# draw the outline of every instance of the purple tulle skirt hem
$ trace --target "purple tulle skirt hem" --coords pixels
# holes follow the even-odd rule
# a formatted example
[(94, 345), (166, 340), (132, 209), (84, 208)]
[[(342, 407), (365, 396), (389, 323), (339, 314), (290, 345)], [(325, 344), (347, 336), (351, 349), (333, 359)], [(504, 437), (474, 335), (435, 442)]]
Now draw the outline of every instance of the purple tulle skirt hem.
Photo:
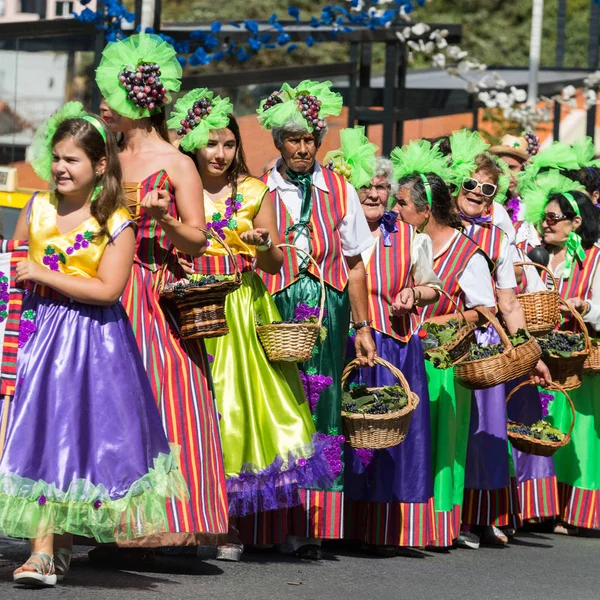
[(290, 452), (285, 460), (281, 457), (277, 457), (270, 466), (259, 472), (253, 471), (251, 465), (243, 469), (239, 476), (227, 478), (227, 488), (230, 516), (240, 517), (256, 513), (300, 505), (301, 501), (299, 490), (314, 488), (325, 489), (331, 486), (342, 470), (342, 464), (340, 458), (340, 446), (344, 441), (343, 436), (329, 436), (317, 433), (313, 435), (312, 446), (308, 451)]

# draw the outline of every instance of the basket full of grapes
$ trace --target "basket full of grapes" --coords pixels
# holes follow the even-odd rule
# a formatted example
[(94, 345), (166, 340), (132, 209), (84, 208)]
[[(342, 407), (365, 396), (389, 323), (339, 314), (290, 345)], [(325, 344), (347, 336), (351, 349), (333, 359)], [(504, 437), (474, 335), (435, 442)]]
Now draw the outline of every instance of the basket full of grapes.
[[(548, 389), (554, 389), (563, 393), (569, 404), (572, 414), (572, 421), (567, 434), (555, 428), (544, 419), (530, 425), (508, 421), (507, 428), (508, 437), (513, 447), (524, 453), (548, 457), (553, 455), (557, 450), (570, 442), (576, 416), (574, 405), (566, 390), (561, 386), (553, 382), (547, 385)], [(532, 381), (524, 381), (511, 390), (506, 399), (507, 404), (518, 390), (527, 385), (532, 385)]]
[(287, 321), (258, 324), (256, 327), (257, 335), (270, 362), (303, 362), (311, 358), (317, 341), (324, 331), (322, 322), (325, 314), (325, 287), (320, 268), (312, 256), (303, 250), (291, 244), (279, 244), (278, 248), (289, 247), (305, 255), (315, 266), (319, 275), (321, 291), (318, 315), (314, 318), (294, 318)]
[[(567, 390), (577, 389), (581, 385), (585, 363), (590, 354), (591, 348), (590, 338), (582, 318), (577, 311), (571, 311), (581, 332), (559, 330), (553, 331), (545, 336), (538, 338), (538, 342), (542, 348), (543, 358), (549, 369), (553, 380)], [(571, 310), (569, 304), (561, 300), (561, 306), (566, 309)]]
[(346, 391), (346, 384), (352, 371), (360, 366), (360, 361), (355, 359), (346, 366), (342, 375), (342, 420), (344, 432), (347, 443), (354, 448), (383, 449), (398, 445), (406, 438), (412, 416), (419, 402), (418, 395), (411, 391), (407, 381), (399, 369), (383, 359), (376, 357), (375, 363), (389, 369), (400, 384), (370, 389), (364, 385), (353, 385)]
[(223, 336), (229, 333), (225, 309), (226, 296), (241, 285), (241, 274), (231, 250), (224, 240), (218, 236), (205, 230), (200, 229), (206, 236), (217, 240), (222, 244), (228, 253), (235, 270), (234, 275), (204, 275), (200, 274), (190, 279), (186, 279), (170, 283), (165, 283), (165, 277), (168, 261), (165, 262), (159, 274), (158, 289), (161, 300), (165, 302), (174, 314), (182, 339), (210, 338)]
[(468, 354), (455, 365), (455, 377), (466, 387), (472, 389), (484, 389), (519, 378), (527, 374), (537, 363), (541, 356), (541, 350), (536, 341), (526, 330), (520, 330), (514, 335), (509, 337), (493, 314), (484, 307), (476, 307), (475, 310), (482, 314), (496, 330), (500, 337), (500, 343), (486, 346), (472, 344)]

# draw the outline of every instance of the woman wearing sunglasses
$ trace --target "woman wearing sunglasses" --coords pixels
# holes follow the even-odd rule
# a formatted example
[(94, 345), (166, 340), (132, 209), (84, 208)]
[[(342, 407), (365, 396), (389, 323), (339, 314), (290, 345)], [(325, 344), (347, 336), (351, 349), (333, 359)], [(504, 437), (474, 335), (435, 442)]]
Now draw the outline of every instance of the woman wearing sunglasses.
[[(497, 545), (507, 544), (508, 538), (500, 527), (509, 527), (518, 520), (520, 511), (518, 505), (512, 501), (506, 428), (505, 385), (499, 385), (489, 389), (470, 391), (457, 384), (457, 397), (466, 396), (472, 398), (470, 431), (467, 454), (462, 529), (457, 542), (460, 547), (477, 548), (480, 542)], [(486, 144), (477, 136), (464, 131), (453, 134), (450, 139), (452, 149), (451, 180), (456, 190), (456, 205), (466, 233), (489, 258), (495, 288), (497, 305), (510, 333), (526, 327), (524, 314), (515, 294), (516, 282), (512, 252), (508, 236), (492, 223), (491, 205), (498, 188), (500, 169), (494, 160), (485, 153)], [(498, 343), (498, 336), (492, 327), (478, 332), (479, 343)], [(532, 374), (539, 383), (550, 378), (546, 366), (540, 361)], [(485, 505), (488, 510), (480, 510)]]
[[(597, 337), (600, 329), (600, 249), (596, 244), (600, 231), (598, 212), (588, 197), (582, 192), (575, 191), (551, 195), (545, 207), (541, 223), (543, 243), (550, 253), (549, 267), (557, 280), (560, 296), (575, 310), (579, 312), (587, 326), (590, 336)], [(584, 376), (582, 386), (570, 393), (576, 409), (576, 418), (571, 443), (553, 455), (560, 492), (560, 521), (554, 531), (561, 533), (577, 533), (577, 527), (600, 529), (600, 506), (597, 499), (600, 491), (600, 395), (596, 381), (588, 376)], [(570, 413), (566, 400), (562, 394), (554, 393), (555, 398), (549, 405), (550, 419), (557, 428), (566, 431), (570, 424)], [(562, 329), (572, 329), (573, 318), (571, 313), (565, 313)]]
[[(442, 282), (442, 287), (471, 322), (477, 322), (481, 316), (472, 308), (479, 305), (495, 309), (495, 297), (487, 258), (474, 242), (460, 231), (461, 222), (453, 205), (452, 197), (444, 181), (447, 177), (447, 162), (436, 146), (432, 148), (428, 141), (422, 140), (391, 152), (396, 174), (399, 179), (399, 189), (395, 196), (396, 203), (393, 209), (401, 219), (432, 238), (433, 269)], [(454, 369), (437, 369), (427, 360), (425, 366), (430, 400), (431, 442), (434, 500), (437, 534), (434, 546), (441, 550), (450, 548), (459, 536), (464, 487), (464, 477), (471, 402), (469, 396), (455, 397)], [(421, 309), (421, 318), (430, 322), (443, 323), (451, 319), (461, 318), (452, 302), (443, 295), (437, 303)]]

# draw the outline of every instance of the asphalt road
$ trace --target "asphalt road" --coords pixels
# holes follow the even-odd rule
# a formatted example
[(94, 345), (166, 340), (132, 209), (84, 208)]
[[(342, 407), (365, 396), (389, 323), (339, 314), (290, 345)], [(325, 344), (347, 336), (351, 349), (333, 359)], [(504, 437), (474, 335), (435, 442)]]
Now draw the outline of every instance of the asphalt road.
[(143, 571), (94, 568), (87, 560), (87, 547), (77, 546), (72, 569), (67, 580), (53, 589), (41, 591), (15, 588), (10, 573), (28, 556), (26, 542), (0, 539), (0, 600), (55, 598), (79, 600), (98, 599), (140, 599), (277, 600), (412, 600), (600, 600), (600, 537), (567, 537), (537, 532), (519, 534), (507, 548), (482, 548), (478, 550), (455, 550), (447, 554), (418, 553), (418, 557), (375, 558), (338, 545), (326, 547), (326, 559), (319, 563), (306, 562), (272, 553), (245, 554), (242, 563), (223, 563), (207, 557), (183, 556), (159, 556), (154, 566)]

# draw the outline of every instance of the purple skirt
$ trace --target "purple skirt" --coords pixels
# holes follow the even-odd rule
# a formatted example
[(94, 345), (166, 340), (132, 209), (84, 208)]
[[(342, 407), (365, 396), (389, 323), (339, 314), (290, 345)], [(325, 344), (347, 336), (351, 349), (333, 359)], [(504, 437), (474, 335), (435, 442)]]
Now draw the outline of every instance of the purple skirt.
[[(373, 335), (378, 355), (400, 369), (407, 380), (411, 390), (419, 396), (420, 401), (413, 415), (407, 437), (400, 445), (384, 450), (368, 451), (355, 450), (345, 445), (345, 496), (351, 500), (390, 503), (427, 503), (433, 496), (433, 479), (431, 465), (431, 438), (429, 397), (423, 352), (419, 338), (414, 335), (407, 344), (373, 329)], [(371, 388), (397, 384), (397, 380), (389, 370), (377, 364), (374, 368), (364, 368), (357, 371), (354, 380), (364, 383)]]
[[(178, 473), (127, 315), (119, 302), (107, 307), (71, 302), (60, 302), (28, 292), (24, 298), (23, 311), (33, 311), (37, 330), (19, 351), (16, 392), (10, 407), (9, 422), (4, 454), (0, 463), (0, 528), (11, 535), (7, 511), (14, 511), (24, 499), (38, 501), (55, 522), (47, 524), (47, 532), (69, 531), (102, 539), (135, 537), (154, 531), (164, 531), (165, 496), (170, 496), (171, 477)], [(117, 513), (131, 509), (134, 504), (139, 518), (156, 519), (158, 507), (162, 506), (162, 524), (139, 524), (139, 530), (119, 535), (109, 529), (112, 516), (102, 523), (101, 508)], [(96, 523), (86, 527), (87, 513)], [(85, 512), (93, 506), (96, 511)]]

